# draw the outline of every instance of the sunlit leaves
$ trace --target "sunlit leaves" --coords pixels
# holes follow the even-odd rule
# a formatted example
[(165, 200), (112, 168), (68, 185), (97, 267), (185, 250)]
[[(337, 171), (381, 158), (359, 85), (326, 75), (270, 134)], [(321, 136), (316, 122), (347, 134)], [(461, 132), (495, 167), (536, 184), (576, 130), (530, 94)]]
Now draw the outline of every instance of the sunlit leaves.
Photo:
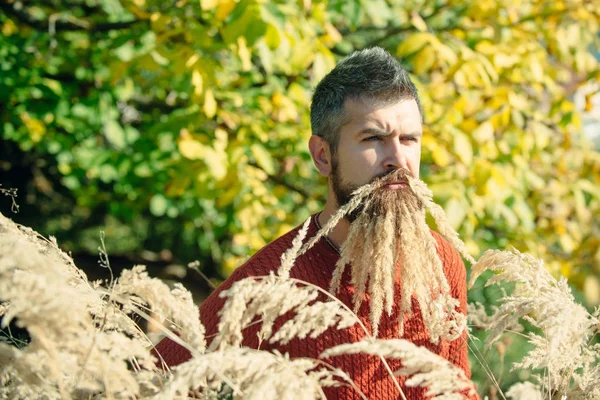
[(201, 253), (205, 265), (224, 265), (224, 271), (322, 206), (326, 188), (313, 167), (306, 145), (310, 133), (308, 109), (313, 88), (341, 56), (357, 48), (378, 44), (395, 54), (415, 78), (426, 114), (422, 169), (426, 180), (473, 251), (512, 244), (521, 249), (557, 262), (550, 269), (567, 272), (584, 284), (572, 270), (578, 264), (582, 273), (597, 267), (598, 226), (594, 216), (600, 213), (600, 160), (580, 137), (581, 121), (570, 98), (578, 85), (598, 74), (598, 63), (589, 50), (598, 46), (599, 7), (592, 2), (493, 1), (463, 2), (342, 0), (282, 2), (218, 0), (180, 1), (169, 5), (159, 0), (100, 0), (98, 8), (76, 6), (55, 8), (34, 0), (23, 7), (43, 24), (51, 14), (73, 15), (81, 25), (135, 21), (106, 31), (80, 28), (49, 33), (48, 29), (35, 29), (11, 15), (0, 15), (0, 97), (3, 119), (2, 137), (19, 143), (20, 148), (56, 164), (53, 184), (73, 194), (75, 215), (101, 215), (101, 220), (117, 210), (124, 225), (136, 223), (161, 229), (144, 231), (152, 247), (167, 246), (182, 256)]

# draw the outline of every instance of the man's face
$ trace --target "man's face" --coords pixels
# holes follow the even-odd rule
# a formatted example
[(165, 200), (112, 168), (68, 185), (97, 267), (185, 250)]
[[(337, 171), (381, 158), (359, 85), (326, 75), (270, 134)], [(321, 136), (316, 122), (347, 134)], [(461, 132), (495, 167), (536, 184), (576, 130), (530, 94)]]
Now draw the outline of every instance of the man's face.
[[(407, 99), (388, 106), (376, 106), (365, 101), (347, 100), (345, 104), (345, 110), (348, 116), (348, 121), (340, 130), (337, 150), (332, 162), (333, 167), (331, 177), (332, 188), (339, 206), (346, 204), (349, 200), (352, 192), (359, 187), (391, 172), (403, 169), (413, 177), (418, 178), (420, 165), (422, 126), (420, 112), (415, 99)], [(385, 190), (399, 190), (406, 189), (405, 184), (385, 186)]]

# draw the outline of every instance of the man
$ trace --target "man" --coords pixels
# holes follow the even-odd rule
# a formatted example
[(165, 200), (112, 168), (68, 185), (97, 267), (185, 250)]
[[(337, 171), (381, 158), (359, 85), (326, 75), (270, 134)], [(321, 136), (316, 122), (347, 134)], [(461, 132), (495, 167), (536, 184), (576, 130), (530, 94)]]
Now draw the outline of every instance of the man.
[[(307, 251), (297, 258), (288, 276), (317, 285), (335, 294), (342, 302), (353, 308), (373, 336), (385, 339), (403, 338), (422, 346), (456, 364), (470, 377), (464, 319), (466, 312), (466, 272), (460, 256), (450, 243), (426, 227), (423, 196), (415, 196), (413, 183), (419, 176), (423, 114), (417, 91), (407, 73), (391, 55), (378, 47), (354, 53), (339, 63), (318, 85), (314, 94), (311, 109), (312, 136), (309, 141), (310, 153), (319, 172), (328, 179), (328, 198), (324, 209), (312, 217), (306, 238), (314, 238), (325, 224), (332, 228)], [(245, 277), (267, 275), (278, 270), (282, 254), (289, 248), (300, 226), (265, 247), (239, 268), (202, 304), (200, 312), (208, 340), (215, 335), (219, 319), (217, 314), (225, 302), (218, 294)], [(358, 354), (333, 357), (325, 361), (348, 373), (360, 390), (372, 399), (394, 399), (401, 398), (385, 366), (378, 357)], [(293, 357), (318, 358), (323, 351), (338, 344), (356, 342), (366, 336), (358, 324), (345, 330), (328, 330), (315, 339), (294, 339), (286, 345), (270, 345), (257, 339), (258, 324), (244, 330), (244, 346), (266, 350), (276, 349)], [(170, 366), (189, 359), (188, 352), (165, 339), (156, 349)], [(325, 388), (327, 398), (358, 399), (360, 395), (351, 387)], [(408, 399), (425, 399), (424, 389), (403, 387), (404, 378), (398, 378)], [(374, 186), (361, 198), (352, 195), (370, 184)], [(394, 371), (401, 367), (400, 360), (388, 360)], [(348, 214), (340, 219), (340, 210), (345, 206)], [(435, 321), (442, 321), (445, 325), (436, 328)], [(454, 323), (462, 317), (462, 323)]]

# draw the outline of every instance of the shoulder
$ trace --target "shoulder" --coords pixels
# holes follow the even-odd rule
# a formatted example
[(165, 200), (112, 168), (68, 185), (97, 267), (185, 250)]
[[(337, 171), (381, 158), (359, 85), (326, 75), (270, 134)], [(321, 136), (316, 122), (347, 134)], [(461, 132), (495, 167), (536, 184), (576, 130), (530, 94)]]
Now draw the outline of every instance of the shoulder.
[[(260, 249), (244, 263), (234, 271), (234, 275), (241, 277), (267, 275), (272, 271), (277, 270), (281, 262), (281, 257), (286, 250), (289, 249), (302, 226), (301, 224)], [(310, 237), (316, 232), (316, 228), (313, 216), (311, 216), (311, 222), (307, 236)]]
[(430, 230), (432, 235), (436, 241), (437, 251), (443, 266), (445, 272), (448, 278), (456, 278), (461, 281), (466, 279), (466, 272), (464, 263), (459, 253), (447, 239), (437, 232), (433, 230)]
[(450, 262), (454, 263), (458, 262), (463, 263), (459, 253), (447, 239), (439, 233), (431, 229), (430, 231), (432, 235), (436, 241), (437, 250), (439, 255), (443, 262)]

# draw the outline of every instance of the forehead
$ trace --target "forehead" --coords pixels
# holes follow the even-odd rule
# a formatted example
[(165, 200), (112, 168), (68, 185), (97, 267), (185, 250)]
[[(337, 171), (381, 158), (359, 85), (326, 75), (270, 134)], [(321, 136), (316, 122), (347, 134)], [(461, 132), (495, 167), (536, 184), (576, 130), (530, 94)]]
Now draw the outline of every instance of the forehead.
[(360, 129), (370, 125), (390, 132), (395, 131), (420, 131), (422, 127), (420, 111), (416, 101), (412, 97), (395, 102), (387, 103), (358, 99), (349, 99), (345, 101), (344, 106), (345, 121), (343, 130), (351, 130)]

